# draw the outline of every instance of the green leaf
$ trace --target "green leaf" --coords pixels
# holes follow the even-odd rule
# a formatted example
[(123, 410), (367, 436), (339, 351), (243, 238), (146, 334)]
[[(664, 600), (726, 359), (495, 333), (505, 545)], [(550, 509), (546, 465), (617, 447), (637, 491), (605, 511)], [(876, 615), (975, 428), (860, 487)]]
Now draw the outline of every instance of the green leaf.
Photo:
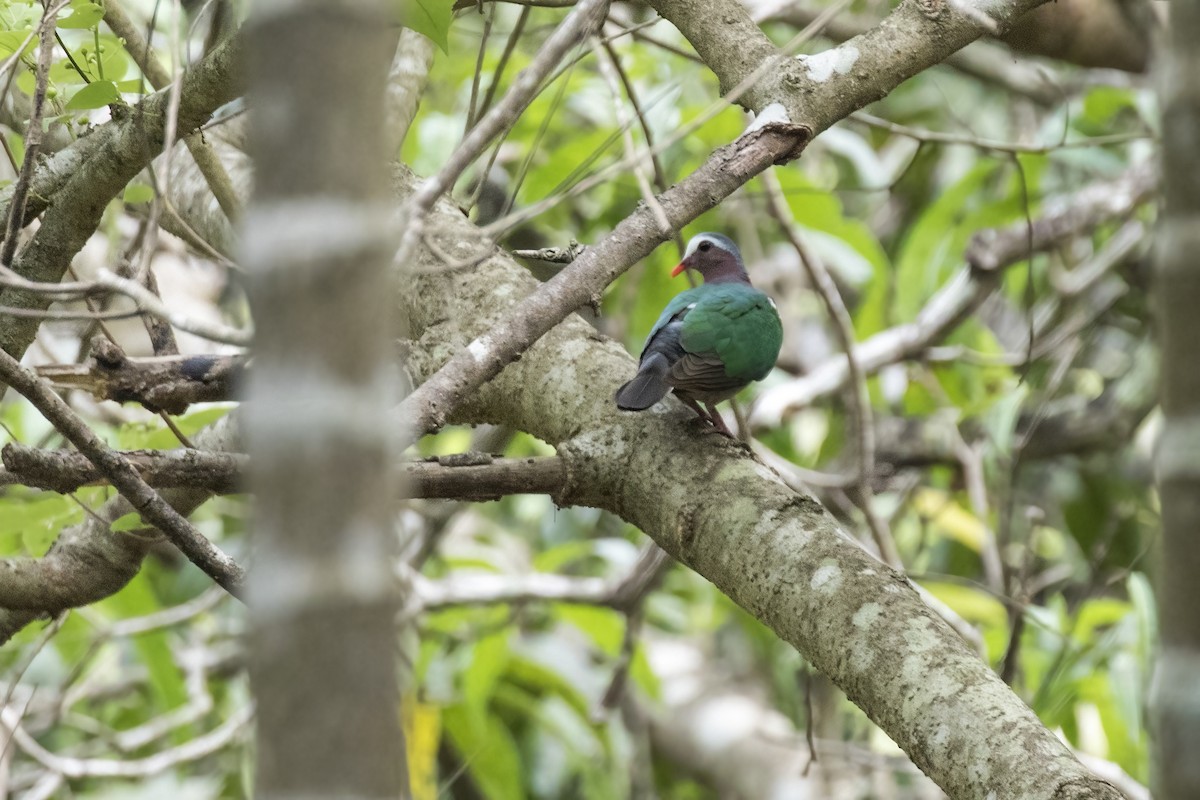
[(62, 529), (81, 520), (82, 510), (66, 496), (48, 492), (10, 489), (8, 495), (0, 500), (0, 531), (0, 547), (5, 554), (42, 556)]
[(520, 754), (511, 732), (498, 716), (492, 713), (480, 721), (463, 706), (451, 706), (443, 711), (443, 726), (459, 756), (485, 797), (493, 799), (525, 797)]
[(942, 192), (933, 203), (927, 206), (915, 224), (910, 227), (897, 259), (894, 281), (895, 291), (895, 318), (903, 320), (913, 319), (929, 297), (943, 281), (948, 268), (959, 261), (966, 243), (975, 230), (966, 224), (968, 209), (986, 195), (983, 188), (1001, 166), (998, 161), (981, 161), (954, 185)]
[(625, 620), (624, 616), (615, 610), (592, 606), (556, 604), (552, 607), (556, 615), (565, 622), (575, 626), (590, 638), (606, 654), (614, 656), (618, 653), (624, 636)]
[(465, 705), (470, 712), (477, 715), (481, 718), (485, 716), (495, 687), (506, 668), (509, 659), (508, 630), (479, 639), (473, 648), (470, 667), (464, 673), (462, 691)]
[(76, 93), (66, 105), (66, 110), (83, 110), (100, 108), (116, 102), (120, 100), (120, 94), (114, 82), (107, 80), (103, 81), (95, 81), (86, 85)]
[[(17, 52), (18, 48), (22, 46), (32, 29), (17, 30), (0, 31), (0, 58), (7, 59)], [(34, 36), (30, 38), (21, 51), (22, 56), (30, 54), (38, 44), (38, 37)]]
[(1080, 122), (1089, 123), (1096, 128), (1111, 124), (1117, 114), (1127, 110), (1136, 112), (1136, 99), (1133, 91), (1111, 86), (1097, 86), (1088, 91), (1084, 98), (1082, 118), (1076, 121), (1078, 128)]
[[(122, 426), (118, 431), (117, 444), (121, 449), (168, 449), (180, 446), (180, 442), (172, 431), (164, 425), (138, 422)], [(175, 418), (176, 426), (187, 436), (191, 436), (229, 413), (231, 407), (218, 406), (206, 408)]]
[(1029, 393), (1028, 384), (1022, 383), (1000, 397), (982, 417), (982, 423), (994, 447), (993, 454), (1005, 458), (1011, 453), (1021, 409)]
[(1097, 635), (1098, 629), (1107, 628), (1114, 626), (1126, 618), (1133, 610), (1130, 603), (1114, 598), (1107, 598), (1103, 597), (1087, 601), (1080, 608), (1074, 635), (1084, 644), (1090, 643), (1093, 637)]
[(130, 512), (120, 517), (111, 524), (110, 529), (114, 533), (133, 530), (146, 527), (146, 525), (137, 512)]
[(125, 190), (123, 196), (124, 203), (134, 205), (149, 202), (154, 198), (154, 189), (147, 184), (134, 182), (128, 185)]
[(436, 44), (443, 52), (448, 54), (448, 32), (453, 16), (453, 0), (396, 0), (396, 7), (402, 25), (424, 35)]
[(57, 27), (64, 29), (88, 29), (93, 28), (103, 19), (104, 11), (103, 7), (97, 3), (90, 0), (75, 0), (70, 6), (72, 13), (68, 16), (57, 21)]

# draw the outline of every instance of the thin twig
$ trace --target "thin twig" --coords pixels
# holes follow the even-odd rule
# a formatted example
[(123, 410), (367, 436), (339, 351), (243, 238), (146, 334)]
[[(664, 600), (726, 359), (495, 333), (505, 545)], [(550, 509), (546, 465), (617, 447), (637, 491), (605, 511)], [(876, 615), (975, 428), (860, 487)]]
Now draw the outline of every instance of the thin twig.
[[(751, 71), (728, 92), (705, 108), (695, 117), (664, 140), (650, 147), (651, 154), (660, 154), (692, 134), (739, 99), (766, 75), (775, 70), (803, 44), (818, 34), (825, 24), (849, 5), (850, 0), (839, 0), (811, 24), (786, 43), (778, 52)], [(583, 193), (609, 180), (615, 175), (632, 168), (643, 157), (640, 153), (636, 158), (624, 158), (592, 175), (559, 194), (555, 194), (489, 224), (482, 229), (487, 234), (499, 237), (505, 232), (542, 214), (566, 200)]]
[(177, 746), (140, 759), (125, 761), (105, 759), (67, 757), (53, 753), (42, 746), (20, 726), (18, 714), (8, 709), (0, 709), (0, 726), (6, 728), (22, 751), (50, 771), (73, 779), (106, 777), (143, 778), (159, 774), (175, 766), (204, 758), (228, 746), (249, 723), (253, 715), (252, 705), (246, 704), (238, 709), (222, 724), (206, 734), (190, 739)]
[(130, 278), (123, 278), (104, 268), (97, 271), (96, 284), (120, 293), (134, 301), (140, 313), (149, 313), (167, 321), (180, 330), (214, 341), (241, 346), (249, 346), (253, 339), (253, 333), (228, 326), (221, 323), (203, 320), (172, 311), (160, 298), (144, 286)]
[(39, 46), (31, 113), (25, 133), (24, 143), (25, 151), (22, 166), (14, 188), (3, 242), (0, 246), (0, 266), (11, 267), (17, 246), (18, 234), (23, 225), (26, 201), (36, 165), (43, 133), (42, 120), (48, 85), (50, 68), (55, 40), (56, 15), (68, 3), (64, 0), (56, 4), (45, 6), (39, 30)]
[(1135, 132), (1105, 135), (1070, 141), (1066, 141), (1065, 132), (1060, 142), (1045, 145), (1023, 144), (989, 139), (963, 134), (958, 134), (914, 128), (895, 123), (863, 111), (852, 113), (851, 118), (864, 124), (921, 142), (964, 145), (987, 151), (993, 151), (1014, 154), (1044, 154), (1063, 149), (1100, 147), (1153, 139), (1154, 135), (1149, 132)]
[(476, 119), (477, 109), (477, 102), (487, 45), (496, 12), (496, 7), (493, 3), (489, 8), (484, 20), (484, 25), (479, 45), (475, 68), (472, 78), (471, 88), (463, 135), (465, 139)]
[(609, 87), (618, 124), (621, 130), (627, 160), (633, 162), (633, 172), (644, 201), (652, 211), (662, 233), (669, 238), (673, 233), (672, 226), (661, 204), (656, 197), (645, 172), (642, 155), (638, 151), (631, 132), (632, 123), (625, 107), (621, 100), (621, 90), (616, 68), (610, 53), (593, 40), (592, 49), (596, 57), (600, 73)]
[(546, 42), (529, 67), (521, 72), (501, 101), (482, 117), (439, 171), (412, 195), (405, 208), (402, 238), (395, 259), (396, 264), (409, 264), (420, 240), (425, 218), (441, 196), (451, 189), (463, 172), (478, 156), (493, 138), (509, 125), (531, 102), (545, 77), (576, 43), (584, 38), (599, 21), (608, 4), (608, 0), (582, 0)]
[(858, 462), (858, 479), (851, 495), (862, 512), (881, 556), (890, 565), (901, 569), (902, 563), (889, 528), (872, 508), (873, 482), (875, 470), (875, 430), (866, 376), (855, 354), (856, 342), (852, 318), (832, 277), (818, 256), (809, 248), (793, 218), (777, 176), (769, 170), (761, 176), (770, 215), (776, 220), (797, 253), (811, 285), (821, 299), (833, 326), (834, 332), (845, 355), (849, 374), (849, 403), (855, 422), (856, 454)]
[(490, 108), (504, 72), (516, 47), (518, 41), (523, 32), (531, 11), (530, 7), (526, 6), (522, 8), (518, 19), (509, 35), (507, 42), (495, 69), (487, 90), (477, 112), (476, 117), (480, 116)]

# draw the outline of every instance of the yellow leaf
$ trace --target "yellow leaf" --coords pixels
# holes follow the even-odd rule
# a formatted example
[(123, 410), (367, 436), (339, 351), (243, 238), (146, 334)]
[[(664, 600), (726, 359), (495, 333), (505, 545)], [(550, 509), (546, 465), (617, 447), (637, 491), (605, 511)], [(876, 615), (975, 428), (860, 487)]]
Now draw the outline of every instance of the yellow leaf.
[(981, 551), (988, 535), (986, 526), (975, 516), (949, 497), (947, 493), (931, 488), (923, 488), (916, 492), (913, 499), (913, 507), (939, 531), (950, 538), (977, 552)]
[(405, 693), (401, 702), (401, 715), (406, 751), (411, 797), (415, 800), (437, 800), (437, 755), (440, 738), (440, 710), (437, 706), (424, 704), (417, 700), (415, 693)]

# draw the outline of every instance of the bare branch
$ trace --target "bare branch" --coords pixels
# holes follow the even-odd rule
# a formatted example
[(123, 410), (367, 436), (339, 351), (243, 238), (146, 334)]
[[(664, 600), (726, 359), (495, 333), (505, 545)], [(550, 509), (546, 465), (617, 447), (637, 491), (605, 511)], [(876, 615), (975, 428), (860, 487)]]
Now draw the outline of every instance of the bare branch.
[(243, 573), (241, 567), (213, 544), (149, 486), (142, 479), (128, 462), (112, 450), (40, 379), (5, 352), (0, 352), (0, 381), (19, 392), (96, 466), (148, 524), (154, 525), (194, 563), (231, 594), (240, 595)]
[(253, 715), (252, 705), (247, 704), (238, 709), (224, 722), (212, 731), (150, 756), (126, 761), (102, 759), (77, 758), (58, 755), (44, 748), (23, 729), (14, 708), (0, 708), (0, 725), (8, 731), (20, 749), (48, 770), (72, 779), (89, 778), (144, 778), (161, 773), (178, 765), (198, 760), (221, 750), (233, 743), (249, 723)]
[[(567, 482), (567, 466), (559, 457), (502, 458), (472, 453), (459, 456), (445, 456), (428, 461), (407, 462), (397, 467), (404, 479), (405, 495), (415, 498), (484, 501), (515, 494), (558, 494)], [(145, 450), (119, 452), (147, 484), (156, 488), (190, 487), (220, 494), (244, 492), (248, 457), (238, 453), (217, 453), (185, 448), (171, 451)], [(0, 471), (0, 485), (21, 485), (67, 493), (84, 486), (107, 483), (106, 478), (83, 454), (64, 450), (48, 450), (10, 443), (0, 449), (5, 471)]]
[(60, 389), (77, 389), (89, 392), (95, 399), (139, 403), (151, 411), (164, 410), (172, 414), (182, 414), (191, 403), (228, 401), (235, 398), (235, 392), (244, 377), (246, 359), (242, 356), (163, 356), (130, 358), (116, 345), (106, 339), (98, 337), (92, 341), (91, 357), (86, 364), (47, 365), (37, 368), (38, 374)]

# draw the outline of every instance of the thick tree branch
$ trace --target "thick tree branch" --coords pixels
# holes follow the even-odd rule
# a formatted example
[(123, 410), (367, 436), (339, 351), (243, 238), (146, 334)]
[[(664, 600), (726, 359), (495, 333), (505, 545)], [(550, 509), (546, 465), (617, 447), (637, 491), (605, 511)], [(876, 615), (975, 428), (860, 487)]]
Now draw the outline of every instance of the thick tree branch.
[[(715, 153), (694, 173), (661, 195), (659, 202), (673, 228), (680, 229), (770, 165), (796, 157), (810, 137), (884, 94), (903, 81), (980, 36), (978, 23), (939, 3), (939, 13), (927, 16), (916, 1), (905, 2), (876, 29), (821, 55), (802, 59), (788, 59), (771, 44), (735, 0), (711, 4), (690, 0), (662, 0), (656, 8), (681, 29), (727, 88), (752, 80), (764, 64), (778, 62), (778, 69), (768, 70), (739, 101), (757, 112), (774, 103), (783, 110), (784, 122), (775, 114), (763, 115), (769, 122)], [(569, 313), (599, 298), (607, 284), (665, 240), (652, 209), (641, 208), (622, 221), (613, 232), (515, 308), (485, 336), (481, 336), (444, 365), (443, 369), (406, 399), (397, 416), (417, 434), (440, 428), (448, 412), (511, 362)], [(1011, 0), (991, 10), (1002, 25), (1041, 0)], [(712, 25), (714, 16), (722, 19), (722, 25)]]
[[(905, 1), (877, 26), (823, 53), (785, 60), (740, 99), (745, 108), (758, 112), (773, 103), (781, 103), (790, 121), (807, 125), (815, 136), (856, 110), (884, 97), (906, 79), (938, 63), (985, 33), (976, 18), (962, 11), (966, 3)], [(651, 4), (683, 33), (724, 87), (737, 85), (751, 74), (757, 65), (777, 51), (737, 0), (655, 0)], [(1002, 30), (1022, 15), (1045, 0), (1012, 0), (990, 4), (986, 14)], [(715, 17), (724, 24), (712, 24)]]
[[(808, 660), (835, 681), (953, 797), (1039, 800), (1071, 796), (1115, 799), (1120, 795), (1090, 774), (970, 649), (923, 603), (906, 581), (855, 545), (814, 501), (791, 492), (775, 475), (736, 444), (691, 432), (683, 405), (670, 401), (637, 415), (620, 413), (610, 401), (614, 390), (635, 368), (622, 347), (600, 339), (585, 321), (572, 316), (551, 331), (497, 377), (472, 395), (451, 417), (457, 421), (508, 423), (557, 445), (568, 466), (569, 481), (555, 502), (606, 508), (639, 526), (670, 554), (696, 570), (799, 649)], [(504, 256), (491, 256), (468, 275), (426, 274), (421, 266), (437, 264), (437, 257), (426, 252), (417, 264), (417, 279), (402, 300), (419, 337), (408, 364), (418, 380), (431, 374), (506, 315), (521, 296), (540, 297), (536, 282)], [(458, 239), (473, 240), (472, 226), (453, 209), (441, 207), (434, 222)], [(979, 725), (963, 727), (962, 719), (977, 719)]]
[[(218, 494), (243, 492), (247, 456), (234, 453), (214, 453), (190, 449), (168, 451), (138, 450), (119, 453), (137, 472), (143, 481), (155, 489), (188, 487)], [(47, 450), (9, 443), (0, 452), (5, 471), (0, 472), (0, 485), (21, 485), (68, 494), (83, 486), (105, 483), (105, 475), (81, 453), (67, 450)]]

